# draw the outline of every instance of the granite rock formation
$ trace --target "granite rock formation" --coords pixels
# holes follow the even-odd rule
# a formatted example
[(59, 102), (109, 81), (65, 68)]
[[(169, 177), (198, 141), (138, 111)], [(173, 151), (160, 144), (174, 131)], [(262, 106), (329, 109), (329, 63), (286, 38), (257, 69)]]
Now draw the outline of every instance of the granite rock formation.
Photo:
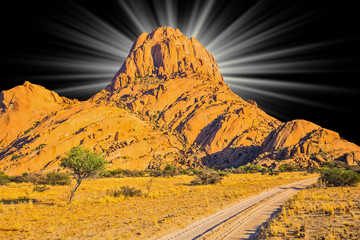
[(178, 29), (163, 27), (141, 35), (133, 45), (127, 58), (108, 86), (87, 101), (69, 100), (41, 87), (27, 82), (23, 85), (0, 93), (0, 169), (10, 174), (20, 174), (26, 172), (58, 170), (59, 159), (72, 147), (81, 144), (97, 152), (102, 152), (109, 161), (109, 168), (143, 169), (161, 166), (170, 162), (175, 165), (195, 167), (208, 166), (223, 166), (228, 167), (254, 163), (274, 168), (283, 163), (297, 164), (305, 167), (318, 166), (325, 161), (341, 160), (350, 165), (360, 165), (360, 147), (341, 138), (338, 133), (323, 128), (313, 123), (303, 120), (298, 120), (282, 123), (261, 110), (254, 101), (245, 101), (232, 92), (221, 76), (217, 65), (212, 55), (194, 38), (187, 39)]

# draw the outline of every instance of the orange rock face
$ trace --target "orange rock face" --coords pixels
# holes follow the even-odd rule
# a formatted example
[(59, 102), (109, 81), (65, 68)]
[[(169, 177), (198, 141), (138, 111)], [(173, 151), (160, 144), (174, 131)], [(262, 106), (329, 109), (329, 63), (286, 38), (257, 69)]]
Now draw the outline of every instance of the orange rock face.
[(151, 75), (163, 78), (168, 78), (175, 75), (185, 75), (188, 73), (198, 73), (211, 79), (216, 82), (223, 81), (223, 79), (219, 72), (218, 67), (212, 55), (203, 47), (199, 41), (194, 38), (187, 39), (179, 30), (166, 27), (155, 29), (149, 34), (143, 33), (137, 40), (132, 47), (129, 55), (120, 69), (113, 79), (111, 85), (106, 89), (111, 90), (116, 90), (136, 81), (135, 79)]
[(304, 120), (298, 120), (282, 123), (259, 109), (254, 101), (245, 101), (231, 91), (225, 83), (211, 54), (194, 38), (187, 39), (179, 30), (165, 27), (141, 35), (134, 44), (126, 60), (107, 88), (84, 102), (69, 100), (39, 86), (28, 83), (0, 93), (0, 169), (12, 175), (28, 172), (57, 170), (60, 158), (74, 146), (81, 144), (96, 152), (102, 152), (109, 162), (109, 168), (118, 168), (141, 169), (162, 166), (168, 163), (193, 167), (221, 165), (229, 167), (252, 163), (275, 167), (282, 163), (294, 163), (306, 167), (317, 166), (327, 160), (340, 160), (352, 165), (360, 164), (360, 148), (356, 145), (340, 138), (339, 134)]
[(57, 111), (63, 107), (74, 103), (74, 101), (61, 97), (55, 92), (47, 90), (41, 86), (30, 84), (29, 82), (25, 82), (23, 86), (18, 86), (10, 90), (1, 92), (0, 97), (0, 147), (3, 147), (10, 143), (36, 124), (36, 123), (40, 121), (45, 117)]
[[(168, 155), (169, 159), (174, 159), (174, 154), (170, 152), (169, 142), (178, 147), (175, 137), (169, 134), (165, 136), (166, 132), (157, 130), (152, 123), (142, 120), (134, 114), (117, 107), (97, 105), (87, 101), (63, 106), (59, 108), (40, 120), (36, 125), (21, 135), (14, 141), (3, 148), (0, 157), (0, 169), (4, 170), (9, 174), (14, 175), (26, 172), (57, 170), (60, 158), (73, 147), (81, 144), (95, 152), (101, 152), (109, 162), (109, 168), (134, 168), (143, 169), (147, 168), (152, 159), (154, 154)], [(36, 94), (31, 97), (36, 98)], [(34, 87), (40, 86), (32, 85)]]
[(283, 124), (274, 132), (268, 136), (266, 140), (263, 144), (263, 153), (257, 162), (261, 163), (269, 160), (287, 160), (290, 162), (294, 162), (299, 165), (312, 166), (319, 166), (323, 161), (330, 160), (341, 160), (350, 165), (358, 165), (360, 162), (360, 147), (341, 138), (338, 133), (321, 127), (305, 120), (295, 120)]

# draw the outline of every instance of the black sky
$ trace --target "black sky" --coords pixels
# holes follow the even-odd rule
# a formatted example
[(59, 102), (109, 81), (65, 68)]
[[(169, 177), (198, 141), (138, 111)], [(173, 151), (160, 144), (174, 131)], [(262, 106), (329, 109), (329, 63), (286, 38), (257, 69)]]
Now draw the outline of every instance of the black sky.
[[(360, 144), (360, 90), (359, 86), (360, 52), (359, 48), (360, 36), (360, 16), (356, 1), (290, 1), (269, 0), (275, 7), (279, 6), (291, 8), (295, 2), (298, 6), (292, 10), (294, 15), (300, 16), (315, 9), (319, 9), (319, 17), (312, 20), (290, 35), (284, 36), (278, 41), (284, 46), (289, 45), (294, 46), (309, 43), (315, 43), (330, 40), (342, 40), (341, 43), (297, 57), (307, 60), (316, 59), (331, 59), (335, 61), (331, 66), (338, 70), (334, 72), (322, 72), (287, 74), (275, 74), (261, 75), (261, 78), (277, 79), (286, 82), (293, 82), (314, 83), (324, 86), (332, 86), (349, 89), (352, 91), (326, 92), (301, 91), (296, 89), (287, 90), (286, 94), (312, 101), (316, 101), (328, 106), (323, 108), (294, 102), (279, 101), (275, 104), (264, 99), (260, 95), (247, 96), (242, 98), (251, 98), (258, 102), (259, 106), (272, 110), (270, 114), (283, 121), (295, 119), (304, 119), (309, 120), (323, 127), (339, 132), (342, 137), (350, 141)], [(38, 56), (65, 56), (69, 54), (85, 54), (70, 48), (66, 46), (72, 43), (56, 36), (50, 32), (40, 27), (41, 23), (61, 21), (62, 16), (66, 17), (73, 6), (73, 2), (111, 25), (118, 30), (134, 40), (139, 33), (132, 27), (123, 9), (114, 1), (9, 1), (7, 6), (2, 6), (2, 14), (0, 15), (2, 43), (0, 60), (1, 64), (1, 80), (0, 91), (5, 90), (21, 84), (27, 80), (33, 83), (39, 84), (49, 89), (55, 89), (76, 86), (96, 81), (95, 79), (80, 82), (76, 79), (46, 79), (40, 76), (71, 74), (75, 72), (66, 72), (61, 68), (43, 66), (29, 63), (29, 59), (34, 59)], [(213, 10), (212, 15), (229, 13), (223, 24), (229, 24), (235, 19), (242, 14), (241, 9), (252, 5), (255, 1), (229, 1), (219, 0), (217, 8)], [(182, 1), (178, 8), (178, 14), (181, 22), (186, 22), (188, 17), (186, 10), (191, 7), (193, 1)], [(88, 99), (94, 92), (80, 95), (75, 93), (63, 94), (71, 98)], [(151, 13), (161, 1), (153, 0), (147, 10)], [(118, 65), (121, 66), (123, 59), (119, 59)], [(228, 9), (239, 9), (232, 12)], [(278, 88), (273, 91), (282, 92)], [(254, 74), (250, 77), (258, 77)]]

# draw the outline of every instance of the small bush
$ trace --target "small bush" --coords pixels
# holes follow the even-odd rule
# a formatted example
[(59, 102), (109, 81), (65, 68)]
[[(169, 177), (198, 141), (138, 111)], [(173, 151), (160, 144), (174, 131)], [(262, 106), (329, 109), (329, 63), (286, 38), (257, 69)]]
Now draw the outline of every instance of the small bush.
[(42, 144), (38, 145), (35, 149), (35, 150), (39, 150), (46, 146), (46, 144)]
[(14, 161), (19, 158), (23, 156), (21, 154), (17, 155), (19, 154), (13, 154), (10, 160), (10, 161)]
[(60, 185), (67, 185), (71, 183), (71, 178), (69, 174), (68, 173), (58, 172), (50, 172), (48, 173), (47, 173), (45, 178), (44, 179), (40, 181), (40, 184)]
[(33, 191), (38, 192), (43, 192), (49, 189), (51, 189), (45, 185), (41, 186), (40, 185), (36, 185), (33, 189)]
[(320, 176), (319, 181), (323, 181), (327, 186), (351, 186), (356, 185), (359, 181), (360, 183), (360, 175), (356, 172), (350, 170), (346, 170), (339, 168), (331, 168), (329, 169), (323, 170), (321, 173), (321, 178)]
[(275, 175), (275, 176), (280, 174), (279, 171), (270, 171), (269, 175), (271, 176)]
[(281, 164), (279, 167), (280, 172), (291, 172), (296, 170), (298, 168), (295, 166), (290, 164), (284, 163), (286, 164)]
[(228, 175), (228, 173), (224, 172), (218, 172), (218, 174), (220, 177), (224, 177)]
[(106, 170), (99, 174), (100, 177), (115, 177), (119, 178), (124, 177), (143, 177), (145, 176), (145, 172), (141, 171), (134, 170), (122, 169), (115, 169), (113, 170)]
[(193, 175), (193, 172), (191, 170), (185, 169), (179, 169), (179, 174), (182, 175), (190, 175), (188, 176)]
[(106, 170), (102, 171), (104, 172), (99, 173), (99, 177), (104, 178), (109, 178), (114, 177), (112, 173), (110, 172), (112, 171)]
[(4, 185), (9, 183), (11, 182), (13, 178), (12, 177), (5, 174), (4, 172), (0, 171), (0, 185)]
[(112, 190), (108, 191), (108, 194), (113, 197), (117, 197), (121, 196), (128, 197), (140, 197), (142, 195), (142, 191), (138, 189), (133, 188), (128, 186), (122, 186), (124, 187), (120, 187), (120, 189), (116, 190)]
[(311, 174), (317, 172), (320, 170), (316, 167), (313, 167), (309, 168), (305, 171), (308, 171), (306, 172)]
[(138, 176), (141, 177), (146, 177), (146, 172), (144, 171), (138, 171)]
[(163, 175), (163, 173), (161, 169), (153, 169), (155, 170), (151, 170), (149, 174), (151, 177), (162, 177)]
[(344, 162), (335, 160), (335, 161), (330, 162), (330, 161), (323, 162), (321, 165), (321, 167), (330, 168), (346, 168), (349, 166)]
[(172, 177), (177, 174), (176, 168), (169, 164), (167, 165), (165, 165), (167, 166), (163, 169), (162, 174), (164, 177)]
[(234, 174), (244, 174), (245, 172), (245, 170), (241, 167), (237, 168), (228, 169), (227, 171)]
[(262, 175), (264, 175), (270, 173), (270, 169), (266, 167), (263, 167), (261, 170)]
[(24, 173), (20, 176), (15, 176), (13, 179), (14, 182), (19, 183), (32, 183), (36, 185), (43, 181), (44, 177), (44, 176), (38, 173), (32, 173), (30, 174), (28, 173)]
[(256, 173), (261, 171), (262, 167), (259, 165), (245, 165), (247, 166), (242, 166), (238, 168), (241, 171), (245, 173)]
[(221, 182), (221, 181), (223, 178), (216, 173), (206, 172), (202, 172), (197, 174), (196, 173), (195, 179), (191, 181), (191, 184), (194, 185), (202, 185), (215, 184)]
[(29, 176), (29, 173), (25, 172), (20, 176), (25, 177)]

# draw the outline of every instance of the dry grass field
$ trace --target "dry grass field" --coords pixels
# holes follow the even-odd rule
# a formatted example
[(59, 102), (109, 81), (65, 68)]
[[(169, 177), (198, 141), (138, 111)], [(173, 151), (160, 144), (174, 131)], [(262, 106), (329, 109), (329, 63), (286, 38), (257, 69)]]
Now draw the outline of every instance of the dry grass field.
[[(79, 239), (83, 238), (92, 239), (134, 239), (155, 238), (157, 234), (162, 234), (180, 228), (197, 219), (215, 212), (239, 200), (276, 186), (308, 178), (314, 177), (314, 174), (298, 173), (282, 173), (276, 176), (258, 174), (230, 174), (223, 179), (221, 183), (214, 185), (193, 186), (188, 184), (193, 180), (193, 176), (178, 176), (167, 178), (159, 177), (90, 179), (84, 181), (78, 190), (72, 203), (68, 204), (70, 192), (70, 186), (51, 186), (43, 192), (33, 191), (34, 185), (27, 183), (12, 183), (8, 185), (0, 186), (0, 239)], [(108, 192), (127, 185), (142, 190), (142, 197), (111, 197)]]
[(360, 239), (360, 187), (313, 187), (302, 191), (287, 202), (278, 215), (271, 220), (269, 224), (262, 232), (260, 239), (296, 239), (300, 238), (307, 239), (332, 240), (341, 239)]

